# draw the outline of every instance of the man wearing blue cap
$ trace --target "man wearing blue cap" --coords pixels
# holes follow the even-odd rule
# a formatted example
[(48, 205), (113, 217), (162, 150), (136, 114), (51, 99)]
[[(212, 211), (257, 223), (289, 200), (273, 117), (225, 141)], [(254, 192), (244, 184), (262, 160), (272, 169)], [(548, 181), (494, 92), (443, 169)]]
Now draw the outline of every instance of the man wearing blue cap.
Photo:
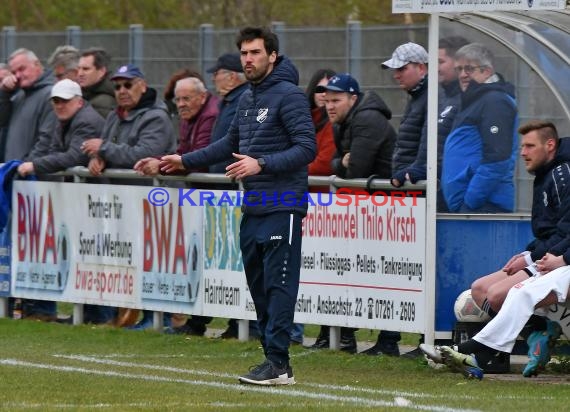
[(114, 85), (115, 95), (118, 107), (108, 115), (101, 138), (90, 139), (83, 143), (82, 151), (91, 157), (89, 164), (89, 170), (94, 175), (100, 175), (106, 167), (117, 168), (132, 168), (139, 159), (171, 153), (175, 150), (175, 133), (166, 106), (162, 100), (157, 98), (157, 93), (155, 89), (148, 87), (143, 74), (138, 67), (130, 64), (120, 67), (111, 78)]
[[(379, 178), (391, 178), (391, 163), (396, 137), (396, 133), (389, 121), (392, 115), (390, 110), (382, 98), (372, 91), (361, 93), (358, 83), (349, 73), (336, 75), (330, 78), (326, 86), (318, 86), (315, 92), (325, 92), (325, 105), (329, 119), (333, 124), (334, 137), (337, 153), (332, 162), (332, 167), (336, 175), (345, 178), (367, 178), (373, 175)], [(399, 336), (399, 332), (382, 331), (379, 336), (379, 346), (381, 350), (369, 354), (377, 355), (383, 353), (390, 355), (400, 355), (397, 343)], [(354, 353), (358, 350), (353, 328), (341, 328), (340, 350), (350, 353)]]
[(335, 142), (337, 149), (337, 156), (333, 158), (332, 165), (335, 174), (344, 178), (366, 178), (372, 175), (376, 175), (381, 178), (389, 178), (391, 174), (391, 160), (396, 134), (389, 122), (392, 114), (385, 102), (373, 90), (361, 94), (358, 83), (349, 73), (335, 75), (330, 78), (327, 85), (317, 87), (316, 92), (326, 92), (325, 105), (329, 118), (333, 125)]

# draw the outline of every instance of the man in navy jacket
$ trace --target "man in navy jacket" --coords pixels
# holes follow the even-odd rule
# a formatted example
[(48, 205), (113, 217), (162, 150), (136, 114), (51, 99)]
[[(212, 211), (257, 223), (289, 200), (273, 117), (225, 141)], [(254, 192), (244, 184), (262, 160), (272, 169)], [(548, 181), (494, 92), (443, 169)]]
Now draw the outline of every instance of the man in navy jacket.
[(298, 71), (287, 57), (278, 55), (278, 37), (268, 29), (248, 27), (240, 31), (236, 43), (240, 51), (242, 67), (251, 87), (240, 98), (238, 110), (225, 137), (201, 150), (179, 156), (171, 155), (162, 157), (161, 171), (168, 173), (183, 169), (188, 170), (220, 162), (233, 155), (236, 161), (227, 167), (226, 176), (243, 181), (244, 193), (243, 217), (240, 228), (240, 244), (247, 281), (256, 309), (265, 361), (238, 379), (244, 383), (260, 385), (285, 385), (294, 383), (293, 371), (289, 364), (289, 345), (300, 274), (301, 238), (301, 222), (307, 211), (305, 196), (308, 189), (307, 165), (314, 159), (316, 152), (315, 134), (307, 99), (298, 85)]

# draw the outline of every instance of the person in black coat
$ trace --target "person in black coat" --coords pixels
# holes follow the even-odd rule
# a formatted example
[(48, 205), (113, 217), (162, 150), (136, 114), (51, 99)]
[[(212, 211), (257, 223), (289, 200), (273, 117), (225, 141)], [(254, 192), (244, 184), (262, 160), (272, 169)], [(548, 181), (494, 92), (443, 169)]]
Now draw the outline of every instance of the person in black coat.
[[(397, 134), (389, 122), (391, 111), (380, 97), (374, 92), (361, 93), (358, 83), (349, 73), (335, 75), (330, 78), (326, 86), (317, 87), (318, 92), (326, 92), (325, 99), (325, 105), (329, 118), (333, 124), (335, 143), (337, 147), (337, 155), (332, 162), (333, 169), (338, 176), (345, 178), (367, 178), (374, 175), (380, 178), (391, 178), (391, 163)], [(379, 335), (377, 344), (362, 353), (370, 355), (378, 355), (383, 354), (399, 356), (398, 342), (400, 338), (400, 332), (382, 330)], [(350, 353), (355, 353), (357, 349), (355, 334), (355, 329), (342, 327), (341, 331), (340, 350)], [(329, 341), (328, 328), (323, 327), (313, 347), (318, 348), (328, 347)]]
[(349, 73), (332, 76), (326, 86), (319, 86), (319, 92), (326, 91), (326, 107), (329, 118), (333, 124), (334, 137), (337, 153), (332, 162), (332, 168), (336, 175), (343, 178), (366, 178), (372, 175), (376, 175), (381, 178), (389, 178), (391, 174), (391, 161), (396, 135), (395, 131), (389, 122), (392, 113), (383, 100), (375, 93), (371, 91), (361, 94), (358, 83)]

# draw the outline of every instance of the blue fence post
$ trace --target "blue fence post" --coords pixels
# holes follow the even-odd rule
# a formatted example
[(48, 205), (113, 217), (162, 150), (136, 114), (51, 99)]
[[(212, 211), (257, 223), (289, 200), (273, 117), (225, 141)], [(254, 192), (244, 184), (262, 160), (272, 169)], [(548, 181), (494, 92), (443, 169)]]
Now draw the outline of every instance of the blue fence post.
[(209, 90), (213, 88), (213, 83), (210, 75), (205, 75), (208, 68), (214, 65), (217, 56), (214, 56), (214, 33), (213, 24), (201, 24), (199, 30), (199, 58), (200, 70), (204, 75), (206, 86)]
[(362, 29), (360, 21), (353, 21), (351, 20), (347, 22), (346, 35), (346, 43), (347, 71), (356, 79), (361, 79), (362, 42)]
[(4, 53), (2, 57), (2, 62), (6, 62), (11, 53), (16, 50), (16, 31), (15, 26), (4, 26), (2, 32), (3, 30), (3, 51)]
[(285, 54), (286, 52), (286, 42), (285, 27), (285, 23), (280, 21), (276, 21), (271, 23), (271, 27), (272, 31), (276, 34), (279, 40), (279, 54)]
[(129, 27), (129, 62), (135, 65), (143, 70), (142, 64), (143, 60), (143, 24), (131, 24)]
[(66, 44), (74, 47), (79, 50), (81, 49), (81, 30), (80, 26), (67, 26), (66, 31)]

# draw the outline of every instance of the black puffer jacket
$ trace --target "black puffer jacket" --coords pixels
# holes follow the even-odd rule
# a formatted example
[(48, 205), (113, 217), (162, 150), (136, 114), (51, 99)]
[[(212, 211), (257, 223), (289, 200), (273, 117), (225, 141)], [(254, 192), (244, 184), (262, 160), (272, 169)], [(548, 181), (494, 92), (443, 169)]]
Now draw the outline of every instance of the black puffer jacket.
[[(388, 121), (392, 115), (390, 110), (382, 99), (374, 92), (368, 91), (357, 100), (343, 123), (334, 125), (334, 136), (337, 153), (332, 162), (332, 168), (336, 175), (345, 178), (366, 178), (372, 175), (377, 175), (381, 178), (389, 178), (391, 174), (391, 163), (396, 137), (396, 132)], [(350, 152), (348, 168), (344, 167), (341, 162), (343, 156)]]
[(408, 92), (412, 98), (407, 105), (399, 127), (394, 153), (392, 160), (392, 174), (394, 175), (414, 163), (420, 152), (419, 148), (423, 129), (427, 119), (427, 77), (426, 75), (415, 88)]
[(259, 174), (246, 177), (243, 181), (244, 195), (248, 200), (243, 209), (244, 213), (260, 215), (281, 211), (305, 214), (307, 209), (306, 195), (308, 188), (308, 178), (307, 165), (314, 159), (316, 152), (315, 132), (307, 99), (303, 92), (298, 86), (298, 71), (287, 57), (279, 56), (271, 73), (258, 84), (253, 84), (241, 96), (237, 112), (225, 137), (203, 149), (182, 155), (182, 160), (186, 169), (199, 168), (231, 158), (233, 152), (265, 160), (266, 166)]
[(556, 156), (552, 161), (536, 171), (533, 186), (533, 194), (532, 217), (531, 223), (533, 232), (536, 238), (527, 246), (526, 250), (530, 251), (533, 261), (542, 258), (546, 252), (550, 252), (556, 255), (562, 255), (570, 246), (570, 138), (562, 138)]

